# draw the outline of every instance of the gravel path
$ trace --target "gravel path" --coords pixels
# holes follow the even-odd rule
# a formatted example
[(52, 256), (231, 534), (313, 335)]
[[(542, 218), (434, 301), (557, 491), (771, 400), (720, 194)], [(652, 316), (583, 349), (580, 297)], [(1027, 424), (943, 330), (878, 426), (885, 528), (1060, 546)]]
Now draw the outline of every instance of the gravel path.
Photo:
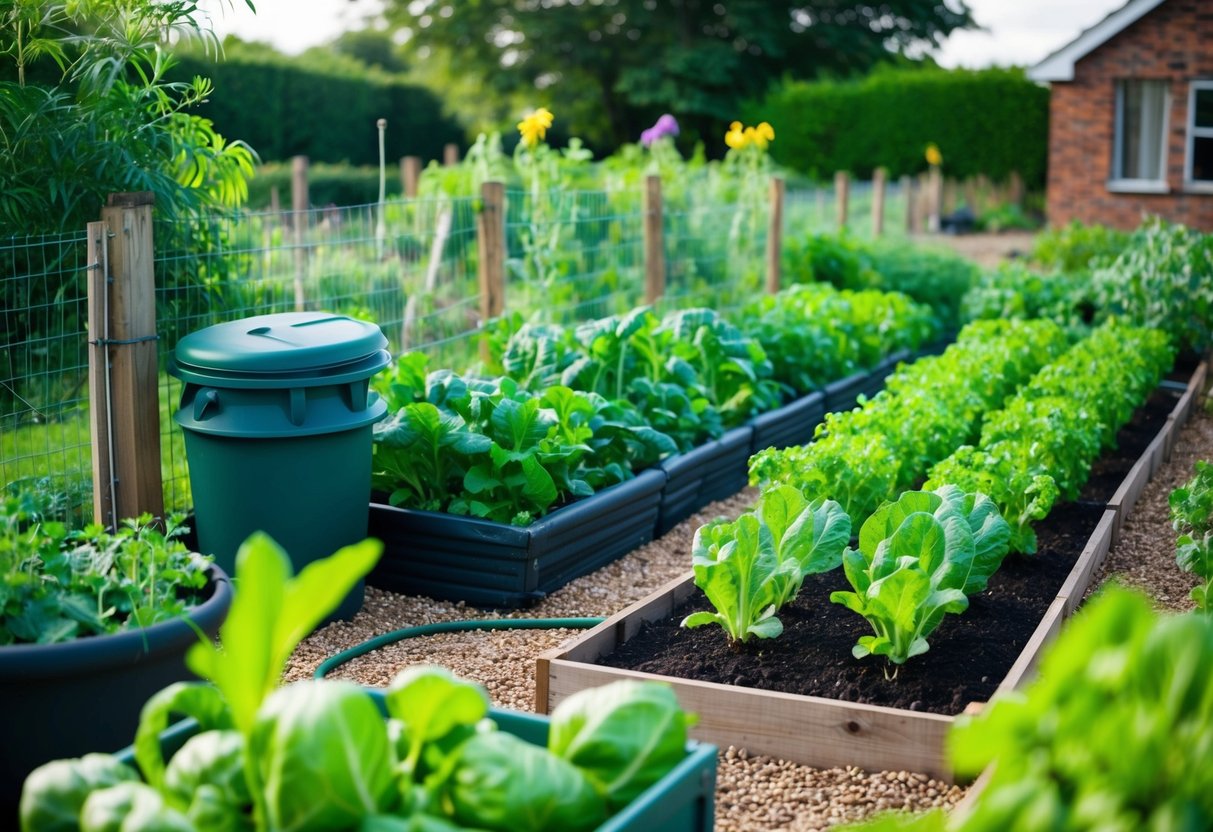
[[(750, 506), (757, 493), (751, 488), (727, 500), (710, 505), (661, 538), (614, 563), (575, 581), (530, 609), (504, 614), (368, 588), (364, 608), (352, 621), (330, 624), (306, 640), (297, 650), (287, 671), (287, 680), (308, 678), (322, 659), (383, 632), (425, 623), (460, 619), (607, 616), (625, 607), (688, 571), (693, 530), (715, 516), (735, 516)], [(883, 809), (919, 809), (956, 804), (964, 791), (910, 772), (865, 772), (856, 768), (816, 769), (731, 748), (721, 749), (716, 806), (718, 832), (745, 832), (776, 829), (809, 832), (860, 819)], [(483, 683), (497, 706), (526, 711), (533, 710), (535, 657), (578, 635), (568, 629), (547, 631), (505, 631), (456, 633), (411, 640), (379, 650), (345, 665), (332, 675), (375, 686), (385, 686), (399, 670), (416, 663), (440, 663), (463, 677)], [(1188, 591), (1195, 581), (1177, 569), (1166, 498), (1171, 489), (1190, 478), (1195, 459), (1213, 459), (1213, 422), (1201, 401), (1177, 442), (1171, 459), (1148, 485), (1096, 581), (1101, 583), (1111, 575), (1148, 591), (1164, 609), (1191, 609)]]

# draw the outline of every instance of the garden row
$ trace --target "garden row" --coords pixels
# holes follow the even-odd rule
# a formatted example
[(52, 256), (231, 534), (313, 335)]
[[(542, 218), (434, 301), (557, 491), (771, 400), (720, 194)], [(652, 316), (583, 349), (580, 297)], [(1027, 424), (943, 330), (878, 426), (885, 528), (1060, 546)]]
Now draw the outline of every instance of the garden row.
[[(854, 765), (875, 770), (897, 768), (950, 776), (943, 741), (958, 712), (1022, 682), (1043, 646), (1077, 604), (1137, 493), (1159, 463), (1204, 381), (1203, 365), (1192, 375), (1182, 397), (1165, 390), (1154, 394), (1156, 431), (1139, 455), (1119, 463), (1120, 488), (1076, 502), (1092, 464), (1112, 443), (1175, 359), (1160, 333), (1109, 323), (1069, 348), (1052, 322), (1007, 322), (970, 324), (944, 354), (905, 367), (888, 380), (886, 390), (854, 410), (828, 416), (812, 445), (756, 454), (751, 472), (766, 485), (756, 510), (733, 522), (710, 523), (696, 534), (692, 576), (680, 579), (539, 661), (536, 706), (543, 713), (571, 692), (615, 679), (663, 678), (674, 685), (682, 702), (700, 715), (695, 737), (816, 766)], [(973, 372), (972, 354), (1005, 372)], [(1034, 526), (1044, 523), (1049, 533), (1038, 554)], [(745, 645), (752, 637), (775, 639), (751, 650)], [(875, 674), (867, 656), (886, 657)], [(844, 665), (848, 649), (859, 661)]]
[(891, 369), (938, 334), (930, 310), (895, 293), (838, 291), (826, 286), (805, 284), (745, 306), (729, 321), (709, 309), (680, 310), (660, 318), (647, 308), (569, 328), (505, 321), (489, 341), (487, 365), (501, 374), (488, 379), (441, 370), (427, 373), (424, 355), (405, 355), (379, 387), (392, 415), (376, 428), (370, 534), (384, 540), (387, 550), (370, 583), (392, 590), (493, 606), (517, 607), (637, 548), (711, 502), (745, 486), (747, 458), (758, 449), (806, 441), (826, 411), (850, 408), (860, 394), (874, 395)]

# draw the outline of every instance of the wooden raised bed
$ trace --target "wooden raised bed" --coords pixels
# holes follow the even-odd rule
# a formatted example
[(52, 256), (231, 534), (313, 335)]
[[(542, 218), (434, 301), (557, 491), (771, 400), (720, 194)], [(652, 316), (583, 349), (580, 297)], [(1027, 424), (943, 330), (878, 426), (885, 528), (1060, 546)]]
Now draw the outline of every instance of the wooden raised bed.
[[(536, 672), (536, 710), (544, 714), (571, 693), (622, 678), (659, 679), (672, 685), (684, 707), (700, 716), (692, 735), (701, 740), (818, 767), (855, 766), (871, 770), (911, 770), (949, 781), (953, 776), (946, 759), (945, 738), (956, 717), (945, 715), (665, 676), (595, 664), (638, 633), (644, 623), (667, 618), (697, 590), (689, 574), (669, 584), (572, 641), (539, 657)], [(1134, 503), (1122, 497), (1135, 490), (1134, 499), (1162, 459), (1170, 432), (1178, 430), (1190, 409), (1182, 410), (1177, 409), (1143, 452), (1116, 493), (1123, 499), (1105, 510), (1036, 629), (998, 687), (999, 692), (1016, 688), (1032, 676), (1043, 647), (1058, 633), (1065, 618), (1078, 607), (1092, 579), (1112, 546), (1114, 534)], [(1193, 378), (1192, 389), (1198, 390), (1204, 375), (1203, 363)]]

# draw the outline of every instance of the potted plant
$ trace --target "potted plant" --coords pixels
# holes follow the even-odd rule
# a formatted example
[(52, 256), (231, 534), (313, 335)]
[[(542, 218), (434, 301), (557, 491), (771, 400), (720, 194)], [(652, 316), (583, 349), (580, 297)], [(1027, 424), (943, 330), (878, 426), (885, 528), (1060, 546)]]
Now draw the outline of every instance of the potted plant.
[[(705, 832), (712, 827), (716, 749), (687, 743), (686, 730), (692, 719), (680, 709), (669, 686), (631, 683), (591, 691), (568, 701), (551, 721), (490, 710), (487, 692), (435, 666), (405, 669), (386, 691), (368, 691), (345, 681), (309, 680), (278, 688), (282, 672), (295, 647), (377, 561), (382, 546), (370, 540), (343, 549), (291, 576), (290, 560), (266, 535), (250, 537), (237, 555), (237, 577), (244, 587), (221, 631), (223, 650), (206, 640), (190, 649), (188, 665), (213, 683), (176, 683), (154, 695), (144, 708), (133, 747), (115, 756), (99, 754), (45, 764), (29, 776), (21, 800), (22, 831), (117, 828), (114, 821), (139, 816), (143, 828), (184, 830), (341, 829), (436, 832), (465, 828), (489, 830), (614, 830), (648, 828)], [(165, 730), (174, 712), (192, 717), (195, 723)]]
[(14, 815), (21, 782), (34, 767), (50, 759), (96, 749), (116, 749), (129, 740), (143, 699), (170, 682), (190, 678), (182, 658), (201, 632), (213, 637), (226, 615), (233, 595), (226, 575), (206, 558), (188, 550), (179, 538), (186, 532), (178, 517), (169, 517), (163, 530), (148, 515), (124, 521), (113, 534), (97, 524), (75, 531), (45, 517), (41, 500), (35, 493), (23, 492), (0, 497), (0, 708), (6, 714), (5, 749), (0, 766), (0, 799), (9, 818)]

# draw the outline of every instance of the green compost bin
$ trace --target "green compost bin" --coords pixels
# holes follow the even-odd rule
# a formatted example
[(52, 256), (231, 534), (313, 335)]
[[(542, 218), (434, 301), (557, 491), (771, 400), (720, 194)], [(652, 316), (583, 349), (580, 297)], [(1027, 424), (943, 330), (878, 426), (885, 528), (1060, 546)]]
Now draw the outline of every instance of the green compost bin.
[[(296, 570), (367, 536), (372, 452), (372, 425), (386, 413), (386, 405), (369, 387), (369, 379), (390, 361), (386, 338), (375, 324), (317, 311), (257, 316), (212, 326), (187, 335), (178, 342), (170, 363), (170, 373), (185, 383), (175, 420), (184, 430), (199, 550), (214, 555), (221, 568), (235, 575), (235, 555), (241, 543), (255, 530), (265, 531), (289, 553)], [(362, 606), (363, 586), (360, 582), (337, 610), (335, 618), (351, 618)]]

